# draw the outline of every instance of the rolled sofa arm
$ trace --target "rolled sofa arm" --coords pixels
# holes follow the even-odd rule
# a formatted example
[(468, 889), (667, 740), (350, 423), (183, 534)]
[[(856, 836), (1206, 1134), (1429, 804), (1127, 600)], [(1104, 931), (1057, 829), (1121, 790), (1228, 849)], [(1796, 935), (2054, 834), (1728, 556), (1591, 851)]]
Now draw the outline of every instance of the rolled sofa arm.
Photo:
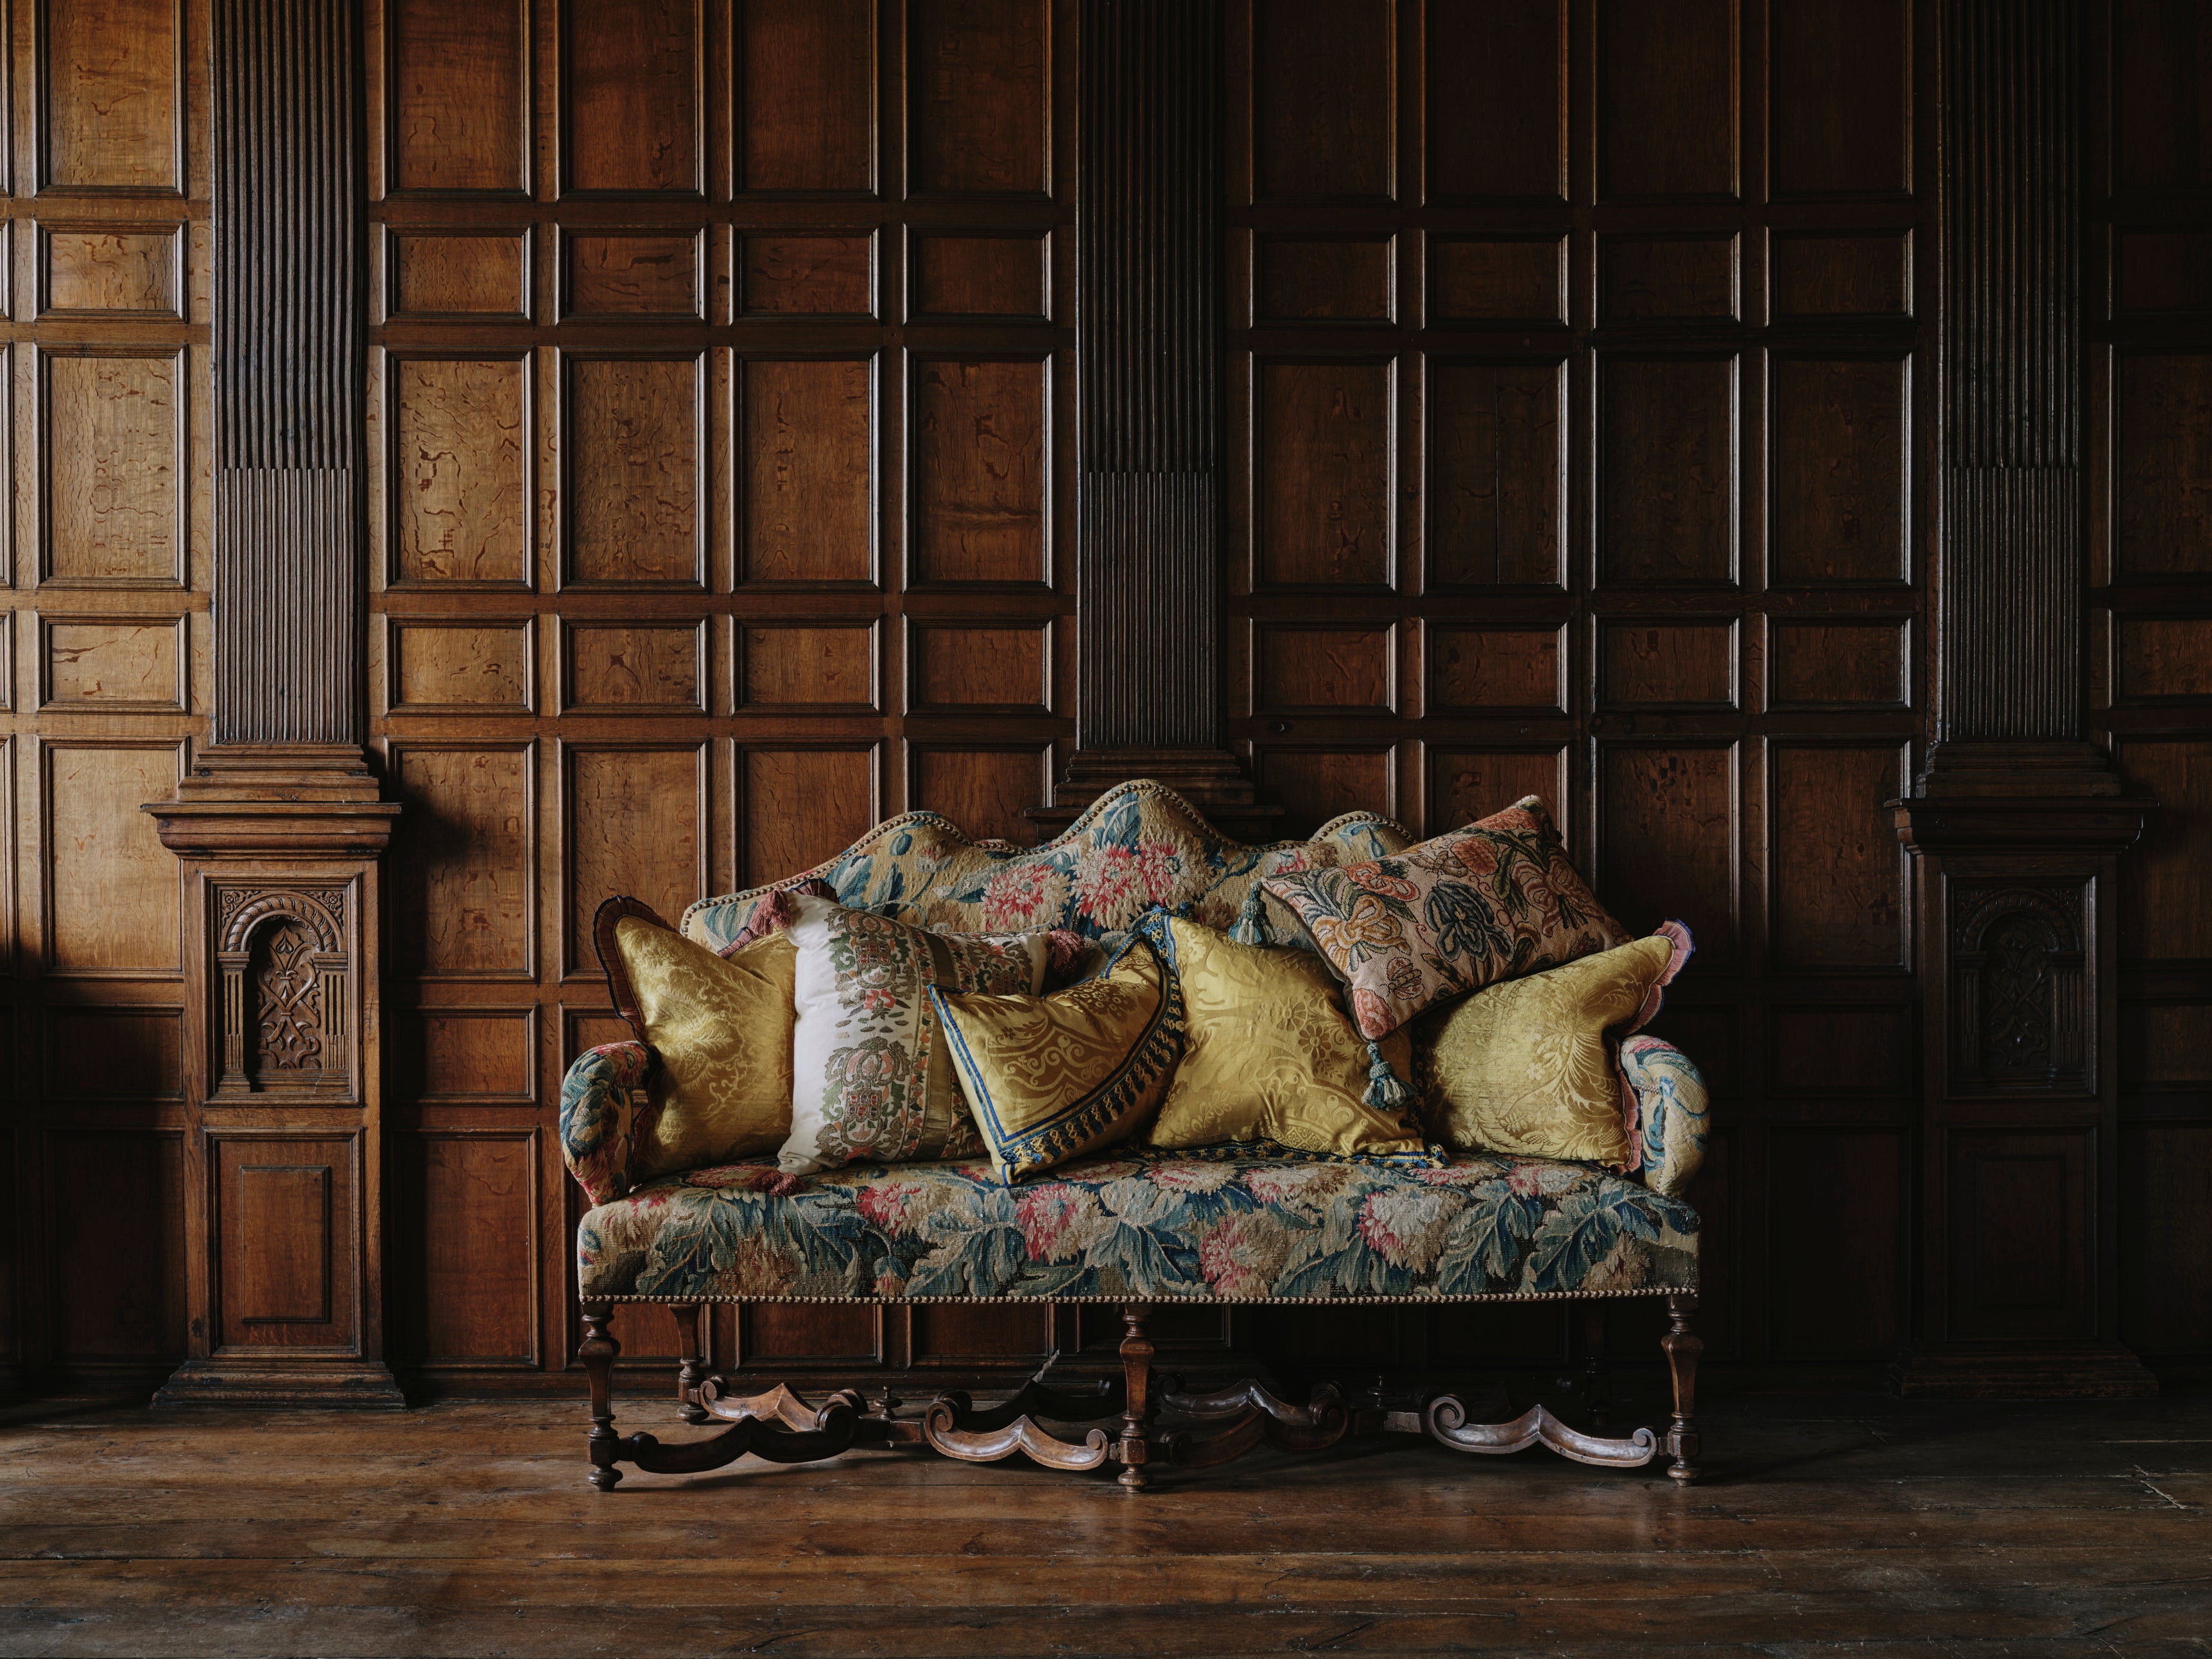
[(642, 1042), (623, 1041), (588, 1049), (578, 1057), (566, 1073), (562, 1089), (560, 1116), (562, 1149), (568, 1170), (595, 1206), (625, 1196), (629, 1188), (629, 1164), (639, 1096), (653, 1070), (656, 1056)]
[(1679, 1196), (1685, 1191), (1703, 1161), (1708, 1127), (1708, 1095), (1703, 1078), (1687, 1057), (1671, 1044), (1650, 1036), (1632, 1036), (1621, 1042), (1621, 1070), (1638, 1098), (1643, 1179), (1649, 1188), (1667, 1196)]

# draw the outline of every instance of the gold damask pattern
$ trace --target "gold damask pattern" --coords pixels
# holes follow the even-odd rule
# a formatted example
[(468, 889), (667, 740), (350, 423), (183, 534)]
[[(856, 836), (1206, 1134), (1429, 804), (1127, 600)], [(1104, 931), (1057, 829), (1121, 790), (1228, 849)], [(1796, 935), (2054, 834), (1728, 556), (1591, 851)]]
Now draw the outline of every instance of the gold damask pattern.
[[(1220, 931), (1178, 918), (1168, 924), (1171, 963), (1184, 996), (1188, 1031), (1184, 1054), (1145, 1144), (1164, 1150), (1237, 1144), (1249, 1154), (1260, 1141), (1333, 1156), (1426, 1156), (1420, 1127), (1365, 1102), (1370, 1062), (1367, 1046), (1343, 1012), (1338, 987), (1326, 967), (1311, 952), (1242, 945)], [(1403, 1030), (1381, 1042), (1382, 1055), (1402, 1076), (1407, 1070), (1412, 1040)]]
[(944, 1020), (961, 1087), (1002, 1179), (1009, 1183), (1133, 1136), (1158, 1109), (1183, 1047), (1183, 1004), (1175, 975), (1163, 960), (1157, 918), (1133, 933), (1101, 976), (1044, 996), (931, 994)]
[(1617, 1063), (1615, 1042), (1657, 1012), (1661, 992), (1691, 952), (1687, 931), (1672, 922), (1658, 933), (1550, 970), (1491, 987), (1421, 1023), (1416, 1033), (1422, 1099), (1436, 1136), (1451, 1149), (1599, 1162), (1618, 1169), (1636, 1169), (1642, 1162), (1644, 1139), (1637, 1118), (1638, 1094), (1627, 1086)]
[(1353, 1017), (1363, 1036), (1380, 1039), (1430, 1007), (1491, 983), (1547, 969), (1626, 942), (1630, 937), (1601, 906), (1569, 861), (1542, 799), (1532, 795), (1483, 820), (1389, 857), (1265, 879), (1264, 889), (1291, 908), (1321, 954), (1349, 989)]
[(788, 1132), (792, 1095), (793, 950), (781, 934), (763, 939), (724, 958), (651, 918), (629, 914), (611, 921), (611, 940), (647, 1041), (661, 1061), (648, 1083), (648, 1101), (634, 1129), (629, 1174), (635, 1181), (773, 1152)]

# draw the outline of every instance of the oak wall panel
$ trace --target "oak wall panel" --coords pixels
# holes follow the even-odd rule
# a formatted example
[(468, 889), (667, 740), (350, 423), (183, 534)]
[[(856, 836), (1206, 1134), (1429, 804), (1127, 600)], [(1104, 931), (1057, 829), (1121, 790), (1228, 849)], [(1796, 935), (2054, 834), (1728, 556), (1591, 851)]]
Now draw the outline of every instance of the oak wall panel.
[(1771, 949), (1776, 964), (1790, 969), (1876, 969), (1905, 972), (1910, 964), (1903, 925), (1906, 856), (1881, 804), (1905, 793), (1905, 761), (1899, 746), (1871, 747), (1776, 742), (1768, 753), (1775, 864), (1768, 876), (1772, 896)]
[(561, 240), (562, 314), (563, 318), (672, 321), (706, 321), (705, 233), (696, 229), (630, 229), (606, 231), (564, 228)]
[(184, 191), (185, 21), (179, 0), (33, 0), (36, 25), (36, 65), (38, 189), (47, 193), (179, 195)]
[(633, 895), (672, 921), (707, 890), (707, 747), (702, 744), (641, 743), (619, 746), (563, 740), (559, 753), (562, 869), (565, 876), (562, 974), (599, 974), (592, 919), (601, 900), (614, 894)]
[(2212, 697), (2212, 617), (2118, 617), (2114, 623), (2112, 696), (2116, 704)]
[(1257, 199), (1336, 198), (1387, 202), (1395, 193), (1394, 56), (1391, 0), (1272, 0), (1253, 9), (1254, 191)]
[(2115, 368), (2117, 426), (2112, 463), (2116, 511), (2114, 562), (2116, 574), (2148, 577), (2212, 574), (2212, 355), (2121, 355)]
[(874, 233), (779, 231), (738, 236), (738, 311), (745, 317), (815, 317), (869, 319), (876, 316)]
[(1766, 660), (1769, 709), (1906, 709), (1911, 706), (1911, 618), (1900, 617), (1769, 617)]
[(1049, 744), (978, 746), (910, 743), (907, 745), (908, 797), (915, 808), (939, 811), (977, 839), (996, 837), (1030, 846), (1037, 840), (1036, 827), (1022, 815), (1025, 808), (1043, 805), (1049, 799), (1051, 752)]
[(393, 1262), (399, 1321), (391, 1334), (396, 1351), (419, 1364), (463, 1363), (532, 1368), (538, 1363), (536, 1293), (538, 1268), (538, 1135), (527, 1129), (400, 1133), (392, 1137), (392, 1185), (395, 1206), (421, 1224), (405, 1231)]
[(1913, 93), (1911, 0), (1856, 0), (1846, 6), (1781, 4), (1771, 8), (1773, 146), (1771, 163), (1776, 193), (1782, 198), (1818, 197), (1842, 193), (1902, 193), (1911, 189), (1911, 109)]
[(1905, 1220), (1909, 1165), (1902, 1133), (1891, 1127), (1777, 1127), (1768, 1163), (1790, 1201), (1768, 1206), (1771, 1318), (1777, 1357), (1796, 1359), (1884, 1359), (1894, 1353), (1905, 1333), (1898, 1316), (1906, 1263)]
[(2212, 234), (2203, 231), (2148, 231), (2116, 235), (2113, 252), (2117, 312), (2131, 316), (2202, 315), (2212, 303)]
[(37, 708), (123, 714), (186, 713), (189, 666), (185, 617), (107, 618), (41, 613), (38, 617)]
[(1045, 0), (911, 0), (907, 8), (909, 189), (919, 193), (1042, 195), (1049, 189), (1051, 15)]
[(2119, 1156), (2121, 1251), (2125, 1267), (2120, 1280), (2120, 1334), (2122, 1340), (2145, 1356), (2194, 1355), (2212, 1348), (2212, 1121), (2148, 1121), (2123, 1125)]
[(1431, 582), (1451, 589), (1493, 586), (1556, 586), (1564, 583), (1566, 535), (1565, 370), (1562, 364), (1437, 361), (1428, 366), (1426, 541)]
[(56, 977), (174, 976), (182, 971), (182, 944), (178, 876), (173, 855), (158, 842), (151, 817), (139, 810), (143, 802), (170, 799), (183, 772), (184, 744), (144, 738), (44, 738), (40, 744), (40, 907), (44, 921), (45, 972)]
[(428, 978), (527, 979), (535, 973), (536, 860), (535, 752), (529, 742), (461, 747), (442, 743), (391, 744), (388, 770), (407, 809), (398, 829), (392, 903), (397, 964), (401, 971)]
[(1387, 586), (1392, 582), (1395, 558), (1394, 492), (1395, 367), (1388, 362), (1261, 362), (1255, 366), (1254, 514), (1258, 546), (1257, 586)]
[(1424, 8), (1429, 38), (1425, 107), (1428, 122), (1427, 162), (1431, 200), (1454, 203), (1479, 200), (1564, 201), (1566, 192), (1567, 0), (1470, 0), (1468, 3), (1431, 4)]
[(1255, 239), (1253, 304), (1255, 322), (1292, 320), (1361, 322), (1389, 322), (1395, 319), (1395, 240), (1389, 236), (1344, 236), (1323, 238), (1263, 235)]
[(929, 584), (1042, 584), (1050, 580), (1048, 509), (1049, 364), (1038, 361), (962, 361), (918, 359), (912, 362), (911, 581)]
[(1606, 743), (1599, 752), (1599, 848), (1597, 890), (1613, 914), (1633, 933), (1647, 932), (1666, 919), (1686, 922), (1698, 946), (1692, 967), (1717, 970), (1735, 967), (1737, 952), (1735, 745)]
[(1525, 749), (1480, 751), (1431, 747), (1428, 752), (1426, 831), (1434, 836), (1485, 817), (1532, 793), (1545, 800), (1563, 837), (1572, 833), (1572, 804), (1567, 788), (1568, 757), (1565, 750)]
[(879, 820), (878, 754), (873, 744), (815, 747), (747, 748), (742, 751), (739, 775), (740, 883), (747, 884), (781, 879), (816, 866), (844, 849)]
[(1553, 231), (1478, 237), (1462, 234), (1431, 234), (1425, 238), (1429, 258), (1427, 311), (1431, 322), (1443, 325), (1517, 325), (1524, 326), (1564, 326), (1568, 320), (1568, 238)]
[(526, 196), (530, 188), (531, 82), (528, 0), (489, 0), (458, 6), (443, 0), (388, 0), (384, 11), (386, 34), (385, 168), (389, 191), (413, 195)]
[(1426, 631), (1427, 708), (1433, 714), (1508, 711), (1559, 715), (1567, 714), (1567, 645), (1563, 627), (1472, 629), (1433, 627)]
[(2120, 951), (2124, 960), (2212, 957), (2212, 739), (2199, 736), (2166, 739), (2129, 738), (2117, 745), (2119, 770), (2136, 791), (2161, 803), (2142, 836), (2121, 865)]
[(1710, 323), (1735, 322), (1741, 318), (1738, 236), (1730, 233), (1600, 237), (1598, 243), (1598, 314), (1601, 323), (1667, 321)]
[(1041, 234), (1003, 234), (911, 232), (908, 243), (908, 317), (915, 320), (938, 319), (1049, 320), (1052, 305), (1049, 280), (1049, 235)]
[(477, 616), (465, 622), (393, 619), (387, 623), (385, 648), (386, 708), (394, 713), (528, 714), (534, 711), (535, 621), (528, 617), (503, 618)]
[(42, 349), (38, 356), (41, 484), (40, 580), (46, 585), (181, 587), (186, 576), (185, 355), (181, 348)]
[(566, 475), (564, 586), (699, 586), (704, 582), (705, 473), (702, 445), (705, 391), (704, 356), (586, 356), (564, 354), (562, 423)]
[(1285, 806), (1280, 833), (1286, 836), (1306, 836), (1328, 820), (1349, 811), (1370, 811), (1396, 817), (1398, 807), (1396, 750), (1389, 745), (1334, 748), (1277, 746), (1261, 747), (1255, 757), (1258, 779)]
[(535, 1103), (536, 1008), (476, 1007), (426, 1010), (398, 1021), (403, 1059), (400, 1080), (416, 1103), (528, 1106)]
[(208, 1132), (206, 1149), (210, 1206), (217, 1254), (213, 1340), (216, 1351), (289, 1346), (346, 1349), (358, 1342), (354, 1274), (340, 1267), (336, 1255), (355, 1234), (358, 1146), (353, 1136), (310, 1137), (226, 1130)]
[(185, 1346), (185, 1149), (179, 1133), (71, 1129), (49, 1131), (44, 1138), (46, 1212), (50, 1217), (51, 1297), (58, 1316), (57, 1349), (64, 1359), (151, 1359), (179, 1353)]
[(532, 580), (531, 363), (526, 356), (486, 359), (388, 357), (388, 580), (393, 584), (529, 586)]
[(866, 191), (874, 183), (875, 5), (872, 0), (738, 0), (734, 20), (739, 60), (737, 132), (738, 187), (750, 191)]
[(564, 193), (577, 195), (697, 196), (704, 192), (704, 24), (702, 0), (595, 0), (592, 4), (564, 9), (562, 15), (562, 164)]
[(1903, 1006), (1847, 1005), (1827, 1001), (1817, 1006), (1774, 1006), (1770, 1020), (1771, 1046), (1767, 1068), (1771, 1087), (1778, 1093), (1792, 1096), (1834, 1097), (1862, 1103), (1909, 1100), (1915, 1091), (1914, 1009)]
[(1598, 702), (1601, 708), (1732, 710), (1736, 705), (1737, 628), (1731, 618), (1703, 618), (1665, 621), (1600, 621), (1595, 659)]
[(1908, 460), (1905, 452), (1908, 367), (1902, 360), (1814, 359), (1777, 354), (1772, 363), (1773, 457), (1771, 580), (1780, 586), (1905, 580)]
[(1601, 199), (1677, 198), (1729, 199), (1737, 191), (1738, 16), (1733, 0), (1621, 0), (1599, 12), (1597, 112), (1599, 193)]
[(533, 236), (529, 229), (462, 228), (386, 225), (384, 246), (386, 315), (391, 321), (437, 321), (529, 322), (532, 319), (532, 264)]
[(873, 360), (746, 361), (741, 369), (741, 580), (758, 584), (855, 585), (872, 583), (876, 570)]
[(1721, 584), (1735, 579), (1737, 536), (1737, 364), (1732, 356), (1614, 356), (1600, 362), (1599, 571), (1605, 582)]
[(182, 1099), (183, 1010), (131, 1006), (72, 1006), (45, 1009), (42, 1034), (42, 1086), (47, 1098), (76, 1102), (144, 1103)]
[(184, 226), (58, 222), (44, 220), (38, 224), (35, 258), (36, 312), (41, 319), (71, 318), (184, 321)]
[[(736, 706), (740, 711), (787, 714), (873, 714), (881, 712), (878, 659), (878, 623), (836, 617), (818, 622), (743, 620), (736, 623)], [(916, 660), (917, 647), (909, 644), (908, 664)]]
[(908, 710), (914, 713), (951, 714), (1048, 714), (1051, 711), (1053, 635), (1050, 622), (998, 623), (908, 619), (907, 636)]
[(1882, 232), (1775, 232), (1770, 237), (1771, 307), (1777, 320), (1805, 321), (1844, 318), (1904, 320), (1911, 312), (1912, 236), (1909, 229)]
[(1256, 713), (1321, 712), (1390, 715), (1398, 708), (1397, 628), (1391, 624), (1331, 628), (1261, 623), (1255, 625), (1252, 645), (1253, 703)]
[(703, 619), (659, 623), (570, 620), (563, 622), (561, 650), (562, 711), (600, 714), (703, 714), (707, 713), (707, 623)]

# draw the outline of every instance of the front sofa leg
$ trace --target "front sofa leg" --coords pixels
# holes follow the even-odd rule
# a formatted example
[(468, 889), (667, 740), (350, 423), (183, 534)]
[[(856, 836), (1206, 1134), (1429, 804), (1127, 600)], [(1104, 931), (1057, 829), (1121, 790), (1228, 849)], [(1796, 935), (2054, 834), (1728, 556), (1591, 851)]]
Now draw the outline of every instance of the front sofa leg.
[(1154, 1346), (1145, 1331), (1146, 1310), (1141, 1305), (1124, 1305), (1122, 1315), (1127, 1333), (1118, 1350), (1125, 1369), (1124, 1420), (1116, 1455), (1123, 1466), (1117, 1480), (1124, 1489), (1133, 1492), (1146, 1488), (1150, 1482), (1146, 1466), (1149, 1459), (1148, 1431), (1153, 1412), (1150, 1387)]
[(585, 1304), (580, 1313), (586, 1334), (578, 1352), (589, 1379), (592, 1427), (587, 1437), (592, 1469), (586, 1479), (601, 1492), (611, 1491), (622, 1480), (622, 1472), (616, 1465), (621, 1442), (614, 1431), (611, 1398), (612, 1368), (621, 1346), (608, 1328), (612, 1310), (610, 1304)]
[(678, 1330), (679, 1361), (677, 1395), (679, 1416), (688, 1424), (702, 1426), (711, 1420), (710, 1414), (700, 1400), (697, 1392), (708, 1372), (708, 1364), (701, 1346), (701, 1304), (672, 1304), (670, 1310)]
[(1699, 1438), (1694, 1425), (1696, 1370), (1704, 1344), (1692, 1331), (1691, 1321), (1698, 1304), (1694, 1292), (1674, 1292), (1668, 1296), (1669, 1328), (1662, 1340), (1671, 1376), (1674, 1401), (1673, 1421), (1664, 1448), (1673, 1459), (1667, 1473), (1680, 1486), (1687, 1486), (1698, 1478)]

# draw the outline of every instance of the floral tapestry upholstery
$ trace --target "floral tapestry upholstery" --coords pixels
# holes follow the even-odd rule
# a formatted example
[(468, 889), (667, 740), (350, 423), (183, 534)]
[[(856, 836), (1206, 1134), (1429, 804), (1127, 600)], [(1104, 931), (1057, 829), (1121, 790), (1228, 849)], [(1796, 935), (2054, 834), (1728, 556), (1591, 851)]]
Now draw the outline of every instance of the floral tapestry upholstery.
[(1236, 928), (1246, 943), (1297, 943), (1296, 922), (1278, 903), (1254, 897), (1259, 878), (1372, 860), (1401, 849), (1412, 841), (1404, 827), (1371, 812), (1345, 815), (1323, 826), (1311, 840), (1249, 845), (1225, 837), (1176, 792), (1155, 781), (1139, 779), (1102, 795), (1064, 834), (1042, 847), (1024, 848), (1003, 841), (974, 841), (949, 819), (925, 811), (884, 822), (837, 858), (771, 886), (702, 900), (684, 913), (682, 930), (711, 949), (721, 950), (745, 927), (765, 894), (810, 880), (825, 882), (839, 902), (933, 927), (972, 933), (1066, 928), (1088, 938), (1125, 930), (1156, 904), (1222, 929)]
[(1706, 1085), (1697, 1068), (1681, 1051), (1657, 1037), (1638, 1035), (1623, 1039), (1619, 1053), (1622, 1073), (1638, 1098), (1643, 1178), (1653, 1190), (1674, 1196), (1683, 1193), (1703, 1161), (1708, 1134), (1708, 1099)]
[(580, 1292), (585, 1299), (1069, 1299), (1244, 1301), (1604, 1294), (1696, 1288), (1698, 1216), (1686, 1204), (1592, 1165), (1480, 1155), (1426, 1169), (1358, 1161), (1113, 1152), (1009, 1189), (981, 1160), (842, 1167), (779, 1197), (774, 1164), (733, 1164), (659, 1180), (586, 1213), (577, 1231)]

